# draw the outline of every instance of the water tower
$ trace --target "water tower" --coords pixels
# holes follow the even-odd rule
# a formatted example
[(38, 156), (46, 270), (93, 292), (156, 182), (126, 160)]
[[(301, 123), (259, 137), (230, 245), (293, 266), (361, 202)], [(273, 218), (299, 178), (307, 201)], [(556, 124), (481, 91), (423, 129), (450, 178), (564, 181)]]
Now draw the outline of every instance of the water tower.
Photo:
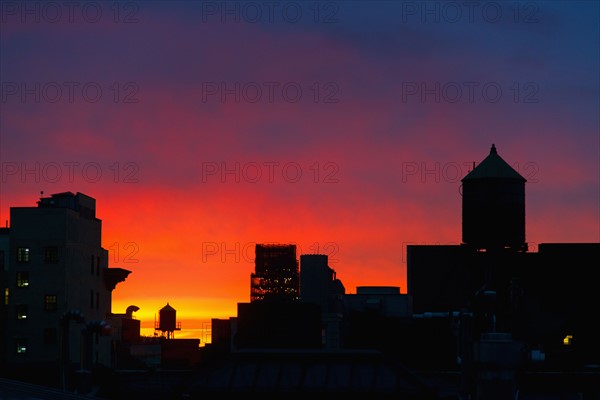
[(155, 320), (155, 331), (161, 331), (161, 335), (169, 339), (174, 338), (174, 331), (181, 330), (181, 323), (176, 321), (176, 310), (168, 304), (159, 310), (159, 320), (157, 323)]
[(525, 239), (525, 179), (498, 155), (495, 145), (492, 144), (490, 154), (476, 167), (462, 179), (462, 231), (463, 243), (478, 249), (486, 250), (508, 248), (519, 250), (527, 250)]

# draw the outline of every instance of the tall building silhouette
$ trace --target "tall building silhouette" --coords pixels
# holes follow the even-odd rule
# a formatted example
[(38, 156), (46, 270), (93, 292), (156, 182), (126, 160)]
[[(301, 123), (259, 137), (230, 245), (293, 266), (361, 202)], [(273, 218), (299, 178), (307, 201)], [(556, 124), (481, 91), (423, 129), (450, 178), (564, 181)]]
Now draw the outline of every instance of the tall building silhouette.
[(251, 274), (251, 302), (262, 300), (289, 301), (294, 301), (299, 299), (299, 272), (298, 261), (296, 257), (296, 245), (292, 244), (257, 244), (255, 248), (255, 272)]
[(300, 301), (304, 303), (314, 304), (319, 306), (321, 314), (321, 329), (323, 336), (323, 345), (327, 348), (340, 348), (342, 345), (342, 325), (344, 309), (344, 301), (345, 289), (341, 281), (337, 277), (336, 272), (328, 264), (328, 256), (323, 254), (305, 254), (300, 256)]
[(317, 304), (321, 307), (324, 313), (338, 311), (339, 306), (338, 303), (341, 302), (341, 296), (345, 294), (345, 289), (341, 281), (337, 279), (336, 272), (328, 264), (328, 256), (323, 254), (305, 254), (300, 256), (300, 301)]
[(8, 251), (2, 276), (4, 326), (3, 357), (7, 365), (30, 365), (42, 363), (53, 365), (60, 360), (64, 366), (74, 364), (87, 368), (94, 364), (110, 365), (111, 349), (111, 340), (107, 318), (111, 310), (111, 292), (119, 282), (124, 281), (130, 272), (124, 269), (108, 267), (108, 251), (101, 246), (102, 221), (95, 216), (96, 200), (82, 193), (64, 192), (41, 198), (36, 207), (10, 207), (11, 226), (4, 233), (8, 232)]

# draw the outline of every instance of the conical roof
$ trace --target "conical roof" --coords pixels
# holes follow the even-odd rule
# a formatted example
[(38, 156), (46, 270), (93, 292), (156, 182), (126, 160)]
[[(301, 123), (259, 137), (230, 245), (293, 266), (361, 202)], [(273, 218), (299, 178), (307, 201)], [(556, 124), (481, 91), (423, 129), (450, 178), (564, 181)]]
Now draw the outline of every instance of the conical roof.
[(497, 154), (496, 146), (492, 144), (490, 154), (478, 165), (462, 179), (462, 181), (474, 179), (500, 178), (520, 180), (526, 183), (526, 179), (523, 177)]
[(167, 310), (172, 310), (174, 311), (175, 309), (167, 303), (167, 305), (163, 307), (160, 311)]

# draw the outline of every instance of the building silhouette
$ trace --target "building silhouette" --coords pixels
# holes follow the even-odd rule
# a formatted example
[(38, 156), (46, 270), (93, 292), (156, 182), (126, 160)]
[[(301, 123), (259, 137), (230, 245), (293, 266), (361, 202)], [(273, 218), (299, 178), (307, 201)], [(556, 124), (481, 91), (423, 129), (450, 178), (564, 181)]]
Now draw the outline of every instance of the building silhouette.
[(113, 313), (110, 315), (109, 322), (111, 326), (114, 340), (120, 343), (132, 343), (140, 340), (141, 323), (138, 319), (134, 317), (133, 313), (139, 310), (139, 307), (132, 305), (127, 308), (125, 313)]
[(400, 293), (400, 287), (394, 286), (360, 286), (356, 288), (356, 294), (348, 294), (344, 296), (347, 310), (352, 311), (366, 312), (383, 316), (398, 317), (407, 317), (412, 315), (412, 299), (410, 295)]
[(10, 207), (11, 226), (0, 231), (1, 242), (0, 257), (3, 261), (0, 279), (4, 297), (2, 303), (2, 338), (0, 354), (4, 365), (8, 368), (30, 368), (36, 365), (45, 365), (51, 367), (50, 371), (66, 370), (75, 365), (86, 368), (96, 365), (111, 366), (111, 345), (110, 326), (107, 321), (111, 308), (111, 293), (117, 284), (125, 280), (130, 271), (119, 268), (108, 268), (108, 251), (101, 246), (102, 221), (95, 216), (96, 204), (94, 199), (82, 193), (64, 192), (40, 198), (36, 207)]
[(323, 254), (306, 254), (300, 256), (300, 301), (307, 304), (313, 304), (319, 307), (321, 315), (322, 347), (330, 349), (342, 348), (343, 344), (344, 301), (345, 289), (343, 283), (337, 278), (336, 271), (331, 268), (328, 264), (328, 256)]
[(251, 274), (251, 285), (250, 296), (251, 302), (262, 300), (285, 301), (296, 301), (299, 297), (299, 272), (298, 261), (296, 255), (296, 245), (292, 244), (256, 244), (255, 249), (255, 272)]
[[(600, 364), (600, 346), (595, 338), (600, 337), (600, 329), (591, 316), (597, 313), (597, 303), (589, 296), (596, 291), (591, 265), (600, 265), (600, 243), (539, 243), (537, 252), (530, 252), (525, 237), (525, 180), (499, 156), (493, 144), (490, 154), (462, 180), (462, 243), (458, 245), (407, 245), (407, 270), (408, 292), (412, 297), (414, 315), (439, 315), (455, 326), (452, 334), (456, 340), (456, 354), (463, 381), (462, 392), (478, 398), (494, 399), (514, 397), (519, 382), (524, 390), (540, 390), (553, 379), (563, 385), (561, 390), (578, 390), (582, 393), (590, 388), (579, 374), (575, 379), (567, 372)], [(533, 371), (553, 371), (554, 375), (537, 375), (532, 379)], [(565, 375), (556, 375), (557, 370)]]
[(321, 310), (317, 305), (295, 301), (256, 301), (248, 303), (238, 303), (237, 307), (236, 330), (234, 334), (234, 345), (236, 350), (247, 349), (273, 349), (308, 348), (317, 349), (322, 347)]
[[(321, 346), (321, 309), (319, 305), (299, 302), (299, 267), (296, 255), (296, 244), (255, 244), (255, 271), (251, 276), (250, 303), (238, 303), (238, 310), (236, 318), (222, 323), (215, 331), (230, 332), (232, 349), (244, 349), (317, 348)], [(227, 338), (222, 335), (215, 337), (222, 348), (229, 348), (226, 344)], [(235, 324), (234, 328), (224, 329), (223, 324)], [(213, 323), (219, 323), (213, 319)]]
[[(253, 274), (253, 279), (259, 275), (272, 284), (270, 289), (262, 298), (252, 295), (252, 301), (248, 303), (238, 303), (237, 315), (228, 319), (213, 319), (211, 348), (223, 351), (246, 349), (283, 349), (304, 348), (309, 349), (340, 348), (343, 334), (342, 329), (344, 306), (343, 301), (344, 287), (333, 269), (329, 267), (327, 255), (317, 254), (301, 255), (300, 260), (301, 267), (299, 273), (295, 256), (295, 245), (256, 245), (257, 256), (256, 269), (259, 273)], [(289, 282), (294, 286), (281, 288), (274, 283)], [(256, 293), (254, 286), (250, 289)]]
[[(503, 160), (493, 145), (489, 156), (463, 179), (463, 243), (459, 245), (407, 245), (407, 266), (408, 292), (413, 296), (413, 312), (454, 312), (465, 308), (483, 312), (486, 307), (490, 308), (489, 314), (494, 316), (493, 321), (479, 321), (485, 325), (481, 329), (512, 332), (517, 337), (535, 340), (538, 346), (546, 348), (562, 348), (563, 338), (575, 331), (580, 332), (579, 343), (589, 342), (582, 328), (590, 325), (589, 313), (594, 313), (594, 304), (585, 298), (595, 290), (590, 266), (600, 262), (600, 243), (540, 243), (537, 252), (528, 252), (525, 237), (524, 179)], [(592, 352), (587, 357), (600, 361), (600, 357)]]
[[(199, 361), (199, 353), (200, 339), (196, 338), (176, 339), (173, 332), (182, 330), (181, 322), (177, 321), (176, 310), (168, 303), (159, 310), (159, 319), (154, 321), (155, 335), (147, 337), (140, 334), (140, 321), (134, 318), (132, 313), (140, 309), (136, 306), (129, 306), (124, 314), (111, 314), (110, 322), (113, 329), (113, 344), (114, 348), (113, 361), (113, 369), (120, 370), (142, 370), (159, 368), (167, 370), (194, 367)], [(119, 396), (118, 392), (114, 392), (113, 396)]]
[(336, 271), (331, 268), (328, 264), (328, 256), (324, 254), (305, 254), (300, 256), (300, 289), (299, 296), (301, 301), (317, 304), (321, 307), (324, 313), (335, 312), (340, 311), (340, 304), (341, 296), (346, 292), (341, 280), (337, 279)]

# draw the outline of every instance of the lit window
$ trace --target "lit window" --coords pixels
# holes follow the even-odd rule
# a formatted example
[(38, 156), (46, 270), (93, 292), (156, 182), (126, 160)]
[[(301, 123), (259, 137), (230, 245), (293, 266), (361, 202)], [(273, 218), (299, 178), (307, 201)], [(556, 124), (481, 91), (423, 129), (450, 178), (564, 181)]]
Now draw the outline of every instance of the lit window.
[(17, 305), (15, 306), (16, 310), (16, 315), (18, 320), (23, 320), (27, 319), (27, 314), (28, 310), (27, 309), (27, 305)]
[(57, 263), (59, 258), (58, 255), (58, 247), (52, 246), (50, 247), (45, 247), (44, 252), (44, 259), (46, 263)]
[(20, 247), (18, 248), (17, 249), (17, 262), (29, 262), (30, 260), (30, 248)]
[(573, 340), (573, 336), (571, 335), (566, 335), (563, 340), (563, 345), (568, 346), (572, 345)]
[(7, 305), (9, 304), (9, 288), (5, 288), (4, 295), (4, 304)]
[(25, 354), (27, 351), (27, 340), (24, 338), (20, 338), (16, 339), (16, 353), (19, 354)]
[(45, 295), (44, 302), (44, 310), (47, 311), (53, 311), (57, 309), (57, 296), (55, 295)]
[(28, 272), (17, 272), (16, 277), (16, 283), (18, 288), (25, 288), (29, 286), (29, 277)]

